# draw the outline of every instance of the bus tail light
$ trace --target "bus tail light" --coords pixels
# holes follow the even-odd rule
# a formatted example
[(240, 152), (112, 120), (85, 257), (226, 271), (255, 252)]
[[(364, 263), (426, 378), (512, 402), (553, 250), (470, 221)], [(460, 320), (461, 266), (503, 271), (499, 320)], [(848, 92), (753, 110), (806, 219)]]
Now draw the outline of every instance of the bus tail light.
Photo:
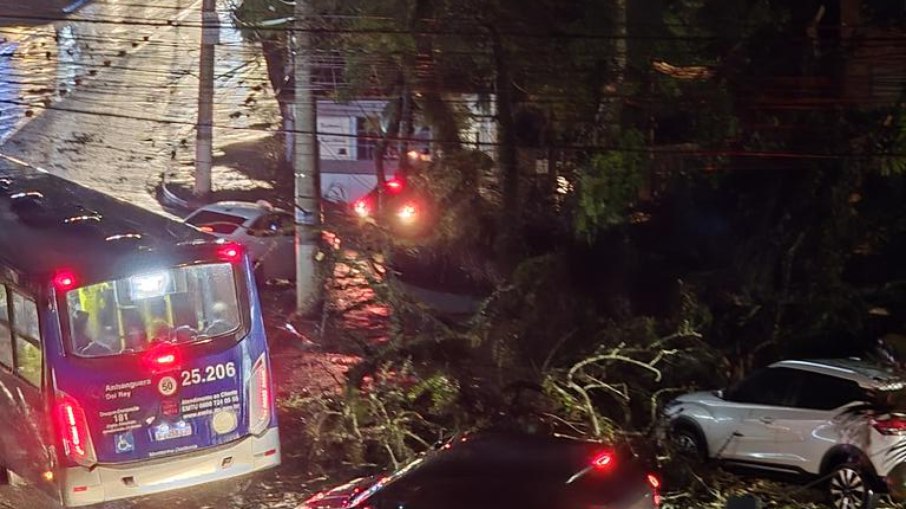
[(143, 355), (142, 360), (146, 370), (154, 374), (174, 370), (179, 368), (181, 363), (180, 353), (177, 347), (171, 343), (163, 342), (159, 342), (153, 346)]
[(63, 445), (64, 452), (67, 458), (80, 465), (91, 466), (96, 463), (96, 458), (85, 413), (79, 402), (72, 397), (64, 393), (58, 393), (55, 410), (58, 431)]
[(271, 393), (270, 376), (264, 354), (256, 362), (252, 372), (252, 377), (250, 383), (250, 425), (249, 429), (252, 434), (258, 435), (264, 432), (270, 423), (273, 398)]
[(53, 283), (56, 288), (61, 291), (67, 291), (74, 288), (77, 282), (76, 278), (73, 272), (69, 270), (59, 270), (54, 274)]
[(218, 258), (225, 262), (234, 263), (238, 262), (242, 259), (243, 250), (242, 245), (235, 243), (226, 243), (217, 248), (217, 254)]

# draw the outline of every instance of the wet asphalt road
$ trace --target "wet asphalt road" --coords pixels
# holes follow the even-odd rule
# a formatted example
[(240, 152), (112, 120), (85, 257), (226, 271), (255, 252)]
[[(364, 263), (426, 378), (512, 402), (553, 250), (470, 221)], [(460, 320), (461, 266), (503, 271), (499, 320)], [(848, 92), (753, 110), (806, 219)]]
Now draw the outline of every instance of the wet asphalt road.
[[(193, 164), (194, 152), (194, 125), (198, 91), (197, 69), (200, 52), (200, 0), (94, 0), (70, 15), (35, 15), (25, 24), (0, 26), (0, 151), (70, 179), (163, 213), (149, 189), (158, 183), (162, 173)], [(265, 136), (249, 127), (260, 120), (272, 101), (257, 101), (268, 93), (264, 63), (257, 47), (244, 41), (238, 31), (231, 27), (227, 0), (222, 0), (218, 6), (222, 27), (216, 53), (215, 144)], [(5, 18), (2, 6), (22, 0), (0, 0), (0, 25)]]
[[(71, 13), (36, 8), (39, 2), (57, 0), (0, 0), (0, 151), (80, 183), (162, 213), (162, 209), (150, 191), (163, 172), (192, 162), (200, 33), (200, 0), (93, 0)], [(280, 508), (295, 507), (307, 493), (306, 482), (310, 477), (291, 451), (284, 451), (284, 464), (279, 468), (250, 479), (226, 481), (152, 497), (107, 504), (108, 509)], [(256, 47), (243, 41), (238, 32), (229, 27), (228, 1), (217, 5), (225, 25), (217, 51), (216, 67), (215, 138), (236, 142), (262, 133), (242, 130), (268, 113), (255, 110), (258, 97), (267, 93), (263, 61)], [(335, 368), (331, 357), (302, 353), (291, 344), (279, 344), (274, 347), (275, 380), (287, 389), (309, 381), (291, 379), (303, 367), (321, 366), (323, 373)], [(57, 509), (58, 505), (31, 487), (0, 486), (0, 508)]]

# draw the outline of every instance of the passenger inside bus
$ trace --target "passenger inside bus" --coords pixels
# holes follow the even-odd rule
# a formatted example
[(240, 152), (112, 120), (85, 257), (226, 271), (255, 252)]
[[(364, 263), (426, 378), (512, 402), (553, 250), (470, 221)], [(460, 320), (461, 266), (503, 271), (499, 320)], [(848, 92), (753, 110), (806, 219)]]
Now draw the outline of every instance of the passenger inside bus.
[(226, 335), (239, 329), (241, 321), (234, 277), (231, 265), (221, 263), (177, 268), (93, 284), (67, 292), (66, 299), (70, 320), (71, 343), (74, 354), (89, 357), (98, 357), (146, 351), (153, 343), (163, 341), (183, 343)]
[(231, 332), (235, 327), (236, 319), (231, 319), (228, 314), (229, 310), (228, 306), (222, 302), (216, 302), (211, 307), (211, 319), (209, 324), (204, 330), (203, 335), (212, 337)]
[(115, 332), (109, 327), (104, 327), (101, 334), (93, 336), (88, 333), (89, 314), (83, 311), (79, 311), (74, 314), (72, 329), (77, 351), (80, 355), (92, 357), (101, 356), (114, 355), (122, 352), (122, 346)]

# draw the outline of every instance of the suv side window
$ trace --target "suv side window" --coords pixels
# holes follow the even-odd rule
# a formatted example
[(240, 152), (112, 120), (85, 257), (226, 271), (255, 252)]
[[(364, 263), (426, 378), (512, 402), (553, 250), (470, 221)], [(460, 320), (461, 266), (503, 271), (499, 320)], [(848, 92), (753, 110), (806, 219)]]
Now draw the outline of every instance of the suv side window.
[(777, 368), (765, 368), (757, 371), (726, 392), (725, 399), (733, 402), (775, 406), (791, 406), (792, 402), (793, 390), (797, 380), (797, 373), (793, 369), (779, 367)]
[(12, 332), (10, 322), (9, 305), (6, 286), (0, 283), (0, 365), (11, 370), (13, 369), (13, 357)]
[(860, 387), (856, 382), (822, 374), (803, 371), (799, 375), (801, 382), (796, 392), (794, 405), (799, 408), (803, 408), (819, 410), (832, 410), (853, 402), (862, 401), (868, 402), (872, 400), (865, 390)]

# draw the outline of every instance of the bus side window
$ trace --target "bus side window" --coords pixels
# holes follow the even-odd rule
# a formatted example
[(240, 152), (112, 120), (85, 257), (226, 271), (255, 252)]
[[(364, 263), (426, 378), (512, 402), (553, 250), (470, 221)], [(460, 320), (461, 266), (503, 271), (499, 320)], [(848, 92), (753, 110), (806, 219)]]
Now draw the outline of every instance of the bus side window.
[(0, 364), (11, 370), (13, 369), (13, 361), (12, 338), (9, 316), (9, 310), (7, 292), (5, 285), (0, 284)]
[(15, 352), (15, 371), (26, 380), (37, 387), (41, 387), (42, 357), (37, 306), (35, 302), (13, 290), (12, 294), (13, 314), (12, 321)]

